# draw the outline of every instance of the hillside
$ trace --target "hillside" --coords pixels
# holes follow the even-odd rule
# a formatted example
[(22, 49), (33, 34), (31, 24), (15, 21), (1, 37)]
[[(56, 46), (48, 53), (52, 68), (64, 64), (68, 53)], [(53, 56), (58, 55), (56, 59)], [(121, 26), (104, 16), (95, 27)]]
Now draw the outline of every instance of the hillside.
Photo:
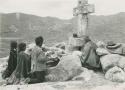
[[(76, 31), (77, 28), (76, 23), (76, 18), (75, 18), (68, 20), (62, 20), (57, 18), (51, 17), (40, 17), (32, 15), (29, 15), (21, 13), (12, 13), (8, 14), (1, 14), (1, 37), (14, 37), (23, 38), (28, 40), (30, 39), (31, 41), (35, 37), (39, 35), (43, 35), (47, 40), (49, 39), (58, 41), (67, 39), (67, 35), (73, 31)], [(117, 41), (124, 42), (125, 41), (123, 37), (125, 34), (125, 13), (119, 13), (119, 14), (107, 16), (97, 16), (93, 15), (89, 16), (89, 23), (88, 34), (95, 39), (101, 38), (99, 39), (103, 40), (107, 40), (112, 39)]]
[[(77, 28), (77, 25), (76, 18), (74, 18), (67, 20), (62, 20), (57, 18), (51, 17), (39, 17), (34, 15), (30, 15), (21, 13), (11, 13), (7, 14), (0, 14), (1, 23), (0, 27), (1, 31), (0, 35), (2, 38), (2, 44), (0, 49), (0, 53), (1, 51), (3, 53), (5, 49), (7, 50), (9, 46), (8, 42), (12, 39), (17, 39), (17, 37), (19, 41), (25, 41), (32, 42), (36, 36), (41, 35), (45, 38), (45, 42), (47, 45), (51, 45), (52, 43), (59, 42), (63, 41), (68, 40), (69, 34), (70, 36), (72, 32), (76, 32)], [(99, 16), (91, 15), (89, 16), (89, 20), (88, 35), (90, 35), (93, 40), (101, 40), (105, 41), (110, 40), (114, 40), (117, 42), (124, 42), (125, 44), (125, 13), (119, 13), (115, 15), (105, 16)]]
[(111, 40), (113, 40), (117, 42), (121, 42), (125, 43), (125, 36), (124, 38), (125, 34), (125, 13), (119, 13), (119, 14), (107, 16), (90, 16), (89, 30), (88, 31), (89, 35), (93, 37), (95, 39), (106, 41)]
[(20, 13), (16, 14), (17, 13), (13, 13), (9, 14), (2, 14), (1, 24), (2, 24), (1, 30), (2, 34), (1, 32), (1, 37), (16, 37), (28, 40), (31, 40), (32, 41), (36, 36), (41, 35), (48, 40), (48, 39), (52, 39), (48, 41), (51, 41), (57, 39), (55, 38), (62, 39), (57, 37), (61, 36), (59, 37), (65, 37), (62, 35), (66, 33), (66, 30), (64, 33), (65, 28), (69, 29), (71, 28), (67, 28), (69, 25), (68, 21), (60, 20), (56, 18), (48, 17), (39, 17), (31, 15), (28, 15)]

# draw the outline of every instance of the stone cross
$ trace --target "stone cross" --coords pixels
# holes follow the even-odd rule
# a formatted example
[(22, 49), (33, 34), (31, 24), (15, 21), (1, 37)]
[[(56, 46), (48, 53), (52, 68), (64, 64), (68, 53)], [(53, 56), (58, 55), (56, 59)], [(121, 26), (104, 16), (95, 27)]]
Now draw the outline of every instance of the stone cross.
[(78, 29), (77, 33), (79, 37), (86, 35), (86, 31), (88, 26), (88, 14), (95, 12), (94, 11), (94, 5), (92, 4), (88, 4), (88, 0), (78, 0), (78, 3), (77, 7), (73, 9), (73, 15), (76, 16), (77, 16), (78, 20)]
[[(0, 14), (0, 35), (1, 37), (2, 27), (2, 14)], [(1, 45), (2, 41), (0, 36), (0, 48), (2, 48), (2, 43)]]

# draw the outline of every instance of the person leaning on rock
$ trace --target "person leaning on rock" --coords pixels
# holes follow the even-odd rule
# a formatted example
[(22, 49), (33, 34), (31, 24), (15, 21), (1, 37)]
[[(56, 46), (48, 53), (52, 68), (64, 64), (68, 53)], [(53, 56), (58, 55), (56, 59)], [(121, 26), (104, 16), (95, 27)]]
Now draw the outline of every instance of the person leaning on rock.
[(90, 40), (89, 36), (84, 36), (83, 39), (84, 37), (85, 44), (82, 48), (81, 50), (82, 54), (81, 58), (82, 66), (88, 68), (89, 69), (96, 70), (100, 69), (101, 65), (100, 66), (100, 61), (99, 57), (96, 52), (97, 46), (95, 43)]

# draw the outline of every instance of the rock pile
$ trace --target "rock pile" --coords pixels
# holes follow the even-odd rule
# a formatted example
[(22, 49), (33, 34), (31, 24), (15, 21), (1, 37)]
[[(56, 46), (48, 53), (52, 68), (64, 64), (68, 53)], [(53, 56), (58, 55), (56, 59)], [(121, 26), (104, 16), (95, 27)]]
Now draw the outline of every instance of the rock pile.
[[(102, 68), (105, 74), (105, 78), (112, 81), (117, 82), (125, 82), (125, 57), (123, 52), (124, 48), (125, 47), (120, 47), (120, 50), (119, 47), (110, 49), (110, 51), (107, 49), (105, 47), (103, 43), (97, 45), (100, 47), (96, 50), (98, 55), (100, 55), (100, 60)], [(117, 53), (116, 52), (116, 51), (122, 51)], [(122, 44), (121, 46), (123, 46)], [(113, 52), (110, 52), (111, 51)]]
[[(81, 56), (81, 52), (77, 51), (70, 52), (70, 53), (66, 51), (66, 47), (67, 47), (65, 43), (59, 43), (51, 47), (43, 46), (43, 50), (50, 59), (51, 60), (47, 62), (50, 64), (52, 64), (52, 62), (58, 62), (52, 66), (55, 66), (53, 67), (48, 68), (47, 74), (46, 77), (46, 81), (52, 81), (50, 82), (59, 81), (76, 80), (80, 80), (87, 81), (91, 79), (91, 76), (92, 72), (87, 69), (83, 68), (81, 64), (80, 58), (79, 57)], [(101, 56), (100, 60), (101, 62), (102, 68), (105, 73), (105, 78), (109, 80), (119, 82), (123, 82), (125, 81), (124, 79), (125, 61), (125, 57), (117, 54), (110, 54), (107, 50), (101, 49), (97, 49), (97, 53)], [(7, 58), (5, 58), (1, 61), (5, 61), (0, 64), (0, 72), (1, 72), (6, 69), (7, 63)], [(27, 55), (28, 54), (30, 54), (32, 50), (35, 45), (36, 44), (29, 44), (26, 50)], [(117, 68), (115, 67), (116, 65), (117, 67)]]

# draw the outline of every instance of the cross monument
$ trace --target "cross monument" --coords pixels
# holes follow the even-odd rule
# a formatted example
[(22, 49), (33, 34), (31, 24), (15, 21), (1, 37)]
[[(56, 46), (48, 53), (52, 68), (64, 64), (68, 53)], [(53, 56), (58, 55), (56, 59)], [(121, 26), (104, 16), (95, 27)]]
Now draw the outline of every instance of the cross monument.
[(88, 0), (78, 0), (78, 4), (76, 8), (73, 9), (73, 15), (76, 16), (77, 16), (78, 20), (78, 28), (77, 33), (79, 37), (86, 35), (86, 31), (88, 26), (88, 14), (95, 12), (94, 11), (94, 5), (92, 4), (88, 4)]

